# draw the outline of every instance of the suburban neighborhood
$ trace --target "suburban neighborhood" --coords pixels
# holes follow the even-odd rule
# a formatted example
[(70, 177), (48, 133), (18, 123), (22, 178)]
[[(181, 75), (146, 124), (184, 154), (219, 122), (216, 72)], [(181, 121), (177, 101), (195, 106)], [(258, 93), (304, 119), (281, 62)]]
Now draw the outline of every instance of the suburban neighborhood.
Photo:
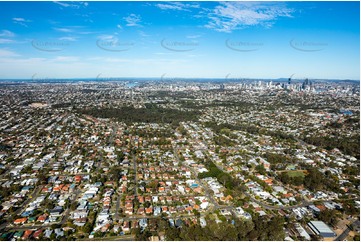
[[(96, 240), (100, 239), (145, 240), (179, 240), (183, 230), (198, 228), (205, 231), (210, 227), (216, 232), (224, 226), (230, 230), (241, 226), (257, 226), (259, 220), (270, 223), (277, 218), (282, 220), (272, 237), (283, 240), (327, 240), (359, 238), (359, 143), (354, 147), (334, 146), (333, 142), (323, 144), (319, 137), (334, 136), (334, 128), (348, 142), (359, 137), (359, 95), (350, 84), (332, 84), (327, 91), (317, 93), (318, 86), (309, 86), (300, 90), (297, 84), (282, 87), (271, 82), (227, 83), (221, 86), (211, 83), (165, 83), (155, 84), (146, 82), (132, 87), (115, 82), (111, 83), (7, 85), (1, 86), (1, 176), (1, 238), (5, 240)], [(125, 116), (124, 109), (130, 107), (132, 113)], [(328, 100), (329, 94), (335, 94), (336, 101)], [(229, 240), (226, 234), (217, 240)]]

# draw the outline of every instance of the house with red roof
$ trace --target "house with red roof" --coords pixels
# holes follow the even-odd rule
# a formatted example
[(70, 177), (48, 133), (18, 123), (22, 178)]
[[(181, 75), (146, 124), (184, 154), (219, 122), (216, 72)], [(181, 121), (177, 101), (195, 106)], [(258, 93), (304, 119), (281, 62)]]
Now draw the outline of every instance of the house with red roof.
[(46, 215), (48, 214), (42, 214), (44, 215), (40, 215), (37, 220), (37, 222), (39, 222), (44, 223), (46, 220), (48, 216)]
[(43, 231), (44, 230), (40, 229), (34, 232), (32, 237), (36, 239), (40, 239), (41, 234), (42, 236)]
[(19, 218), (20, 219), (16, 219), (14, 222), (14, 224), (18, 225), (19, 224), (24, 224), (27, 220), (27, 218)]
[(153, 213), (153, 209), (154, 208), (150, 207), (145, 209), (145, 213), (148, 214), (148, 215)]
[(78, 175), (77, 174), (74, 178), (75, 182), (77, 183), (81, 182), (82, 178), (82, 176)]
[(32, 230), (26, 230), (23, 235), (22, 238), (22, 240), (28, 240), (30, 236), (33, 232)]

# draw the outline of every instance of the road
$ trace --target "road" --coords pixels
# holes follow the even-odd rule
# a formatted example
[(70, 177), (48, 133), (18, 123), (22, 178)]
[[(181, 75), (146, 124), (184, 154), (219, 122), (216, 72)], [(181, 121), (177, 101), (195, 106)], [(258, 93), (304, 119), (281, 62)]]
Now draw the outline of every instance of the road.
[[(350, 229), (348, 225), (347, 227), (343, 232), (343, 233), (338, 236), (334, 241), (342, 241), (346, 239), (348, 235), (351, 230)], [(359, 220), (355, 220), (352, 224), (355, 228), (355, 226), (359, 226), (360, 225), (360, 221)]]
[[(194, 167), (189, 166), (185, 164), (191, 171), (191, 172), (193, 176), (202, 187), (204, 191), (206, 196), (207, 196), (209, 200), (213, 205), (215, 210), (218, 209), (219, 209), (220, 206), (219, 205), (212, 195), (211, 196), (210, 189), (206, 186), (205, 186), (201, 180), (200, 180), (196, 174), (196, 173), (193, 168)], [(173, 147), (173, 152), (178, 163), (180, 160), (178, 156), (178, 151), (177, 147)]]
[[(163, 217), (160, 215), (156, 216), (152, 215), (133, 215), (126, 217), (120, 219), (123, 221), (133, 221), (141, 219), (160, 219)], [(193, 218), (197, 217), (195, 216), (192, 211), (190, 214), (177, 215), (173, 216), (172, 215), (165, 217), (168, 219), (188, 218)]]
[(205, 194), (211, 202), (212, 203), (214, 207), (213, 210), (216, 210), (220, 208), (220, 206), (216, 200), (215, 200), (213, 195), (212, 197), (211, 191), (208, 186), (204, 185), (204, 183), (199, 179), (194, 170), (192, 167), (189, 167), (192, 173), (196, 178), (197, 181), (202, 187), (205, 192)]
[(133, 168), (135, 173), (134, 176), (134, 194), (135, 196), (139, 195), (137, 193), (137, 187), (138, 189), (137, 182), (137, 159), (136, 155), (133, 155)]
[(301, 146), (307, 146), (305, 147), (309, 146), (309, 144), (302, 140), (296, 137), (293, 138), (301, 144)]
[(89, 239), (91, 238), (77, 239), (80, 241), (104, 241), (102, 240), (109, 241), (135, 241), (135, 236), (130, 234), (131, 235), (114, 236), (105, 237), (101, 238), (95, 238)]
[[(56, 224), (63, 225), (67, 220), (69, 216), (70, 212), (70, 208), (67, 208), (61, 221), (59, 222), (61, 223), (51, 223), (39, 225), (35, 225), (17, 226), (9, 226), (8, 229), (13, 230), (26, 230), (31, 229), (29, 230), (36, 229), (45, 228), (49, 227), (54, 224)], [(71, 204), (72, 204), (80, 193), (80, 190), (76, 190), (72, 197), (70, 202), (68, 203)]]
[(21, 207), (14, 212), (16, 216), (17, 215), (20, 214), (22, 210), (24, 210), (26, 206), (36, 198), (38, 194), (41, 190), (43, 186), (39, 186), (35, 188), (31, 195), (29, 195), (27, 200), (21, 205)]
[(109, 145), (113, 145), (114, 141), (114, 137), (116, 133), (117, 129), (117, 124), (114, 124), (112, 133), (111, 134), (109, 138)]
[(75, 201), (77, 197), (80, 193), (80, 191), (78, 188), (73, 195), (71, 201), (69, 201), (69, 205), (67, 209), (66, 210), (61, 222), (60, 221), (60, 225), (62, 225), (66, 222), (68, 218), (70, 213), (70, 209), (69, 206)]
[(301, 204), (289, 206), (276, 206), (270, 205), (261, 201), (260, 201), (256, 199), (251, 195), (247, 192), (244, 192), (246, 196), (250, 197), (250, 200), (254, 202), (267, 209), (272, 210), (288, 210), (297, 208), (301, 207), (305, 207), (311, 205), (313, 205), (313, 202), (311, 202), (303, 201)]
[[(41, 186), (36, 187), (32, 193), (33, 194), (29, 195), (27, 200), (23, 202), (23, 203), (14, 213), (15, 216), (19, 215), (27, 206), (27, 205), (35, 199), (41, 190), (43, 186), (39, 185)], [(4, 223), (0, 225), (0, 231), (4, 229), (12, 222), (13, 222), (12, 215), (9, 215), (9, 217), (7, 219), (8, 222)]]
[[(330, 202), (333, 200), (322, 200), (308, 201), (304, 199), (302, 199), (301, 203), (297, 205), (287, 206), (276, 206), (270, 205), (262, 201), (255, 199), (252, 195), (247, 192), (243, 193), (250, 198), (250, 200), (258, 204), (264, 208), (266, 209), (273, 210), (289, 210), (297, 208), (304, 207), (311, 205), (313, 205), (315, 201), (324, 202)], [(219, 206), (218, 204), (203, 185), (203, 183), (200, 183), (205, 190), (207, 195), (210, 199), (210, 200), (214, 205), (216, 209), (222, 208), (226, 208), (229, 209), (233, 214), (233, 209), (235, 209), (231, 206)], [(226, 173), (226, 171), (220, 166), (216, 163), (214, 163), (217, 167), (217, 168)], [(309, 145), (303, 141), (299, 139), (295, 139), (303, 145)], [(209, 147), (209, 144), (207, 140), (204, 140), (205, 144)], [(294, 190), (295, 189), (289, 187), (289, 189), (296, 193), (298, 192)], [(178, 158), (177, 154), (177, 150), (178, 149), (174, 148), (175, 149), (174, 153), (175, 153), (177, 158)], [(194, 173), (194, 171), (192, 167), (188, 167), (191, 169), (192, 173)], [(279, 183), (278, 181), (275, 182)], [(203, 149), (206, 150), (208, 149)]]
[(47, 228), (54, 224), (59, 224), (57, 223), (50, 223), (46, 224), (38, 225), (33, 225), (19, 226), (7, 227), (8, 230), (13, 231), (18, 231), (31, 230), (38, 229)]
[[(288, 210), (297, 208), (301, 207), (305, 207), (311, 205), (313, 205), (313, 202), (302, 200), (301, 204), (289, 206), (274, 206), (263, 202), (256, 199), (250, 194), (248, 192), (244, 192), (244, 194), (250, 198), (250, 200), (258, 204), (264, 208), (266, 209), (273, 210)], [(226, 171), (224, 171), (223, 167), (219, 166), (217, 163), (213, 163), (215, 164), (217, 168), (226, 173)]]
[(120, 206), (121, 195), (117, 192), (117, 199), (116, 204), (115, 215), (114, 217), (116, 222), (117, 221), (119, 220), (119, 213), (118, 213)]

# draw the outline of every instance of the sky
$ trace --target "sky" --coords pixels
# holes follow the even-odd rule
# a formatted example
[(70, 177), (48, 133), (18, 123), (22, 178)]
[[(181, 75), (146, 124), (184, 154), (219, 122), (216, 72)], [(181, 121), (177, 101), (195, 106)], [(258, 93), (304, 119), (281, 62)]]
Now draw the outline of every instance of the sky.
[(335, 79), (360, 79), (360, 2), (160, 2), (62, 2), (0, 2), (0, 79), (12, 78), (33, 79), (58, 78), (156, 77), (175, 78), (273, 78), (288, 77), (294, 73), (294, 78)]

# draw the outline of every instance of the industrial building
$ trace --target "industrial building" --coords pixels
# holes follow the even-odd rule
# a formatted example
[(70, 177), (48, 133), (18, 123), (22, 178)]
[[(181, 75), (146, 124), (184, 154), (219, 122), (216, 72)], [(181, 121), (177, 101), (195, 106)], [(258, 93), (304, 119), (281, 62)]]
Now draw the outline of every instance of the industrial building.
[(309, 228), (317, 235), (324, 237), (322, 238), (327, 238), (334, 237), (336, 236), (335, 232), (334, 232), (330, 229), (328, 225), (321, 221), (310, 221), (308, 224)]

